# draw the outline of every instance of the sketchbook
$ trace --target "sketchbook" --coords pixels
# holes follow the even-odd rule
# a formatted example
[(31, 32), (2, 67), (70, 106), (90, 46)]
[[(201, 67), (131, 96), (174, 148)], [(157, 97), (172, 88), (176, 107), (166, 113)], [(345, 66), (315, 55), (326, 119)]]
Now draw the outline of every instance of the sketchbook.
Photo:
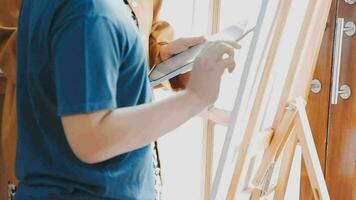
[(245, 31), (247, 23), (246, 20), (238, 23), (229, 27), (218, 33), (208, 38), (207, 38), (206, 42), (199, 44), (188, 49), (187, 50), (172, 57), (153, 67), (148, 74), (149, 76), (150, 83), (152, 87), (159, 85), (161, 83), (181, 74), (191, 71), (194, 65), (194, 61), (204, 47), (207, 43), (207, 41), (226, 40), (234, 41), (238, 41), (245, 37), (249, 33), (253, 31), (253, 28), (248, 29), (250, 30)]

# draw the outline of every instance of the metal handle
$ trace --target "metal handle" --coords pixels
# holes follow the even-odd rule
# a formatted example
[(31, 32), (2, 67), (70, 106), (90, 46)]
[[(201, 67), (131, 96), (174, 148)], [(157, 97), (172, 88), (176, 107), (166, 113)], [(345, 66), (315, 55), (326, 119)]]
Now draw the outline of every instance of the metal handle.
[(337, 18), (336, 20), (335, 39), (333, 57), (333, 70), (332, 79), (331, 100), (331, 104), (335, 104), (334, 105), (338, 103), (338, 96), (340, 95), (344, 96), (348, 95), (348, 97), (346, 98), (341, 98), (345, 99), (349, 98), (349, 93), (351, 94), (351, 92), (347, 92), (345, 94), (345, 87), (341, 88), (339, 87), (340, 77), (340, 68), (341, 64), (342, 52), (343, 39), (344, 33), (348, 36), (350, 37), (354, 35), (356, 31), (356, 27), (354, 23), (350, 21), (345, 24), (345, 22), (344, 18)]
[(338, 104), (339, 84), (340, 69), (341, 61), (342, 49), (342, 45), (344, 29), (344, 25), (345, 23), (344, 18), (337, 18), (336, 21), (335, 40), (334, 44), (333, 61), (333, 68), (332, 81), (331, 100), (331, 104)]
[(356, 0), (345, 0), (345, 2), (351, 5), (355, 3), (356, 3)]

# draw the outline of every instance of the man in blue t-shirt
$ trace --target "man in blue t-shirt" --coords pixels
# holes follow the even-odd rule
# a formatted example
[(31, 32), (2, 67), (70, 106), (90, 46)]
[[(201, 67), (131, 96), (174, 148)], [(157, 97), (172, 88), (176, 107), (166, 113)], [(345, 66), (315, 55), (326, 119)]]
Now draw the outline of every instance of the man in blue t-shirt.
[(149, 144), (161, 136), (177, 127), (215, 101), (218, 94), (221, 76), (227, 67), (231, 70), (235, 67), (234, 56), (234, 48), (239, 48), (235, 42), (219, 42), (209, 43), (196, 61), (190, 82), (186, 90), (160, 102), (150, 103), (150, 88), (147, 75), (147, 64), (138, 31), (122, 1), (112, 0), (24, 0), (20, 14), (18, 32), (18, 51), (17, 100), (19, 133), (16, 170), (20, 183), (15, 200), (40, 199), (102, 199), (147, 200), (154, 199), (152, 164), (152, 157)]

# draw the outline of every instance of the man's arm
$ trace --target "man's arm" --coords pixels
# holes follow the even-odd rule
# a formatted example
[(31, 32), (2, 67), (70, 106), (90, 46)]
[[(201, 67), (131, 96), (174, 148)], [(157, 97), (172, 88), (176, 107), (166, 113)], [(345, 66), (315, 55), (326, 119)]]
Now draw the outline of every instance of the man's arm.
[(71, 116), (61, 118), (66, 132), (67, 139), (78, 158), (87, 163), (96, 163), (133, 150), (144, 146), (158, 139), (159, 137), (177, 127), (203, 109), (203, 104), (199, 102), (197, 98), (187, 92), (183, 92), (166, 100), (149, 104), (133, 107), (124, 108), (111, 111), (105, 111), (93, 113)]
[[(134, 107), (122, 108), (111, 111), (106, 111), (62, 117), (62, 121), (67, 139), (73, 151), (79, 159), (86, 163), (94, 163), (101, 162), (116, 156), (139, 148), (151, 143), (161, 136), (176, 128), (187, 120), (200, 112), (207, 106), (213, 103), (217, 98), (220, 84), (221, 76), (227, 67), (231, 70), (235, 67), (233, 47), (238, 48), (235, 43), (214, 42), (209, 44), (202, 52), (196, 62), (187, 91), (179, 93), (172, 97), (165, 100), (149, 104)], [(226, 54), (230, 55), (226, 58), (221, 58)]]

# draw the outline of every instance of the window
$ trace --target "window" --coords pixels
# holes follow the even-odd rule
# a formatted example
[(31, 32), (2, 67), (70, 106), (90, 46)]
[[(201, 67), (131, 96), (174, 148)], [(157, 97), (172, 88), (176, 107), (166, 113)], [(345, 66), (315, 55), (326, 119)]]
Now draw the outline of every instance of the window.
[[(199, 117), (195, 117), (176, 130), (165, 136), (159, 140), (164, 188), (163, 189), (163, 199), (167, 199), (178, 200), (183, 199), (190, 200), (201, 199), (201, 186), (202, 174), (201, 170), (202, 164), (202, 138), (203, 140), (202, 119)], [(242, 20), (247, 20), (248, 27), (255, 26), (261, 2), (260, 0), (252, 0), (248, 1), (244, 0), (166, 0), (163, 5), (161, 14), (161, 18), (170, 22), (175, 30), (177, 38), (181, 37), (205, 34), (209, 34), (209, 25), (212, 21), (211, 11), (209, 10), (211, 1), (221, 1), (219, 28), (223, 29)], [(243, 48), (237, 51), (236, 57), (237, 65), (237, 70), (232, 74), (224, 76), (220, 93), (220, 97), (216, 103), (216, 106), (227, 110), (232, 110), (233, 105), (242, 71), (252, 38), (252, 35), (245, 38), (241, 43)], [(226, 128), (217, 126), (215, 131), (214, 152), (215, 157), (213, 171), (216, 171), (216, 166), (224, 140)], [(172, 94), (168, 91), (158, 90), (155, 93), (157, 99), (162, 99)], [(298, 194), (293, 196), (298, 199)]]

